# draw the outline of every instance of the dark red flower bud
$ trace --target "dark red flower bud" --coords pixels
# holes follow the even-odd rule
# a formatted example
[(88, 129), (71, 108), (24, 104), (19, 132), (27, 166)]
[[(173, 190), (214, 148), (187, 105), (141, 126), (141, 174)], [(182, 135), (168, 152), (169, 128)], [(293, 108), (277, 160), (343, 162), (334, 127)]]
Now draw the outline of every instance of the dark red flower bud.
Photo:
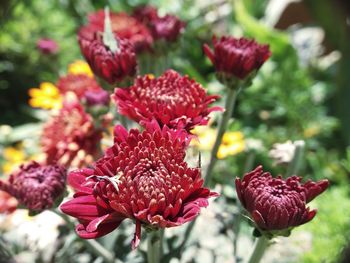
[(112, 97), (117, 104), (119, 112), (124, 115), (137, 122), (148, 122), (154, 119), (158, 122), (161, 127), (165, 125), (171, 128), (191, 130), (195, 125), (206, 125), (209, 119), (209, 113), (213, 111), (221, 110), (221, 107), (215, 107), (209, 108), (209, 104), (213, 103), (219, 97), (215, 95), (210, 96), (206, 94), (206, 90), (198, 83), (186, 76), (182, 76), (174, 70), (168, 70), (162, 76), (155, 78), (149, 75), (139, 77), (134, 81), (134, 85), (127, 89), (116, 88)]
[(86, 101), (87, 105), (91, 106), (102, 105), (108, 105), (110, 100), (110, 95), (106, 90), (100, 89), (98, 90), (90, 90), (85, 92), (84, 97)]
[(103, 41), (101, 31), (96, 31), (95, 26), (88, 25), (81, 28), (78, 34), (78, 39), (82, 53), (93, 71), (96, 75), (102, 78), (111, 84), (122, 81), (127, 77), (131, 77), (135, 76), (137, 63), (133, 47), (128, 40), (117, 37), (115, 39), (117, 46), (117, 50), (111, 50)]
[(41, 165), (38, 163), (33, 161), (28, 164), (20, 166), (19, 171), (12, 174), (7, 182), (0, 181), (0, 189), (6, 191), (17, 199), (20, 204), (33, 211), (39, 212), (45, 209), (52, 208), (56, 200), (62, 196), (65, 190), (66, 169), (62, 166), (56, 165)]
[(83, 98), (86, 91), (95, 91), (100, 90), (102, 89), (96, 81), (95, 79), (90, 77), (85, 74), (69, 74), (69, 75), (61, 77), (59, 79), (57, 83), (57, 86), (60, 92), (60, 93), (65, 94), (68, 92), (72, 92), (76, 94), (78, 98)]
[(183, 30), (185, 26), (185, 23), (178, 19), (176, 16), (172, 15), (165, 15), (167, 16), (157, 18), (152, 20), (150, 24), (151, 31), (154, 38), (157, 39), (164, 39), (171, 42), (175, 41)]
[(161, 129), (156, 122), (148, 123), (145, 131), (141, 132), (135, 128), (129, 132), (119, 125), (115, 127), (114, 145), (108, 149), (104, 157), (97, 161), (93, 167), (74, 171), (69, 174), (68, 181), (76, 191), (73, 199), (61, 205), (61, 210), (65, 213), (77, 218), (80, 223), (76, 228), (78, 235), (83, 238), (96, 238), (107, 234), (117, 228), (124, 219), (129, 218), (136, 222), (136, 232), (132, 243), (133, 249), (139, 245), (142, 224), (153, 229), (179, 226), (194, 219), (199, 213), (201, 208), (208, 206), (208, 198), (218, 195), (203, 187), (200, 168), (190, 168), (184, 160), (185, 156), (185, 150), (190, 141), (190, 136), (183, 130), (171, 130), (165, 126)]
[(301, 177), (294, 176), (284, 179), (280, 176), (273, 178), (269, 172), (263, 172), (261, 165), (254, 170), (244, 176), (242, 180), (236, 177), (236, 188), (237, 194), (243, 206), (249, 213), (259, 229), (263, 231), (286, 230), (290, 228), (304, 224), (312, 220), (316, 214), (316, 210), (311, 210), (306, 204), (327, 189), (329, 184), (328, 180), (322, 180), (318, 182), (307, 181), (305, 184), (301, 184)]
[[(115, 35), (120, 38), (129, 40), (129, 42), (133, 45), (136, 52), (139, 53), (146, 50), (150, 49), (153, 42), (153, 39), (151, 34), (147, 27), (133, 17), (125, 13), (120, 13), (110, 12), (110, 18), (112, 30)], [(89, 14), (88, 18), (90, 25), (95, 27), (98, 31), (103, 32), (104, 30), (104, 26), (105, 14), (103, 10), (100, 10)]]
[(57, 43), (53, 40), (48, 38), (41, 38), (43, 39), (39, 39), (37, 43), (37, 48), (44, 54), (54, 54), (58, 52), (59, 47)]
[(214, 65), (218, 74), (223, 74), (225, 78), (231, 78), (234, 76), (240, 79), (244, 79), (253, 72), (256, 72), (271, 55), (268, 45), (261, 45), (253, 40), (242, 38), (237, 39), (233, 37), (224, 36), (219, 39), (213, 38), (214, 52), (205, 44), (203, 48), (205, 53)]

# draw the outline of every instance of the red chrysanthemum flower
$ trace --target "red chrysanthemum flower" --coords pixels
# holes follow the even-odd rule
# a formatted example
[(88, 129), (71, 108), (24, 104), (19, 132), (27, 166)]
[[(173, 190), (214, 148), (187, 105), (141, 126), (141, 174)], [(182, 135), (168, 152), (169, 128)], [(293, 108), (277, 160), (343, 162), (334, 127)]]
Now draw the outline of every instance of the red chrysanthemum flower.
[(84, 95), (85, 100), (87, 105), (90, 106), (97, 106), (95, 105), (103, 106), (103, 105), (105, 106), (109, 104), (110, 100), (110, 95), (106, 90), (100, 89), (101, 90), (91, 91), (86, 91)]
[(136, 232), (132, 244), (133, 248), (137, 247), (140, 241), (141, 225), (156, 229), (179, 226), (194, 219), (199, 213), (201, 208), (208, 206), (208, 198), (217, 195), (206, 188), (202, 188), (203, 182), (201, 175), (200, 168), (189, 168), (184, 160), (186, 147), (189, 143), (190, 137), (185, 131), (171, 130), (165, 126), (161, 129), (155, 122), (148, 124), (147, 128), (143, 133), (134, 128), (128, 133), (123, 126), (115, 126), (115, 132), (114, 145), (108, 149), (106, 155), (95, 163), (94, 168), (77, 170), (70, 173), (68, 177), (68, 183), (77, 191), (73, 199), (61, 205), (61, 210), (65, 213), (77, 218), (81, 223), (75, 228), (79, 236), (83, 238), (96, 238), (107, 234), (117, 228), (124, 219), (128, 218), (134, 220), (136, 224)]
[(164, 39), (171, 42), (175, 41), (185, 26), (185, 23), (177, 17), (173, 15), (168, 14), (162, 17), (158, 16), (158, 10), (154, 7), (148, 5), (144, 5), (135, 9), (133, 16), (138, 20), (146, 25), (150, 30), (154, 39)]
[(213, 111), (221, 110), (221, 107), (215, 107), (209, 108), (209, 104), (213, 103), (218, 97), (215, 95), (209, 96), (200, 84), (191, 79), (187, 76), (182, 76), (174, 70), (168, 70), (163, 75), (158, 78), (148, 75), (143, 77), (139, 77), (135, 80), (134, 85), (127, 89), (116, 88), (112, 97), (117, 104), (120, 114), (125, 115), (137, 122), (148, 122), (155, 118), (161, 127), (165, 125), (171, 128), (191, 130), (194, 126), (207, 124), (209, 117), (209, 113)]
[(251, 40), (244, 38), (237, 39), (233, 37), (224, 36), (219, 39), (213, 38), (214, 52), (205, 44), (203, 48), (205, 53), (214, 65), (218, 74), (223, 74), (225, 78), (230, 78), (234, 76), (240, 79), (245, 79), (249, 74), (258, 70), (271, 55), (268, 45), (260, 45), (255, 40)]
[(98, 91), (102, 89), (96, 81), (95, 79), (90, 77), (85, 74), (69, 74), (67, 75), (68, 76), (60, 77), (57, 83), (57, 86), (61, 94), (65, 94), (68, 92), (72, 92), (76, 94), (78, 98), (83, 98), (86, 91)]
[[(120, 13), (110, 12), (110, 17), (112, 30), (119, 38), (126, 39), (130, 41), (134, 47), (137, 53), (150, 49), (153, 42), (153, 38), (148, 28), (133, 17), (125, 13)], [(95, 27), (102, 32), (104, 31), (104, 23), (105, 15), (104, 10), (100, 10), (93, 13), (89, 14), (88, 19), (90, 24)]]
[(318, 182), (307, 181), (304, 185), (300, 183), (301, 177), (294, 176), (284, 179), (280, 176), (273, 178), (269, 172), (263, 172), (261, 165), (254, 170), (244, 176), (243, 179), (236, 178), (236, 190), (239, 198), (243, 206), (249, 213), (259, 229), (263, 231), (285, 230), (308, 222), (312, 220), (316, 214), (316, 210), (311, 210), (305, 205), (328, 188), (329, 183), (328, 180), (322, 180)]
[(69, 166), (78, 167), (92, 162), (95, 157), (99, 154), (99, 143), (102, 137), (102, 130), (95, 127), (91, 116), (85, 112), (82, 106), (77, 100), (76, 98), (69, 98), (64, 103), (58, 114), (52, 117), (44, 126), (41, 141), (43, 152), (45, 152), (47, 157), (47, 163), (56, 162), (67, 167)]
[(62, 166), (58, 165), (41, 165), (34, 161), (33, 161), (25, 165), (21, 165), (19, 171), (12, 174), (7, 182), (0, 181), (0, 189), (8, 193), (17, 199), (20, 204), (23, 205), (30, 210), (37, 212), (41, 212), (42, 210), (52, 208), (54, 204), (63, 194), (65, 190), (66, 169)]
[[(15, 211), (18, 203), (16, 199), (12, 196), (6, 192), (0, 190), (0, 214), (4, 214), (3, 213), (7, 214), (11, 213)], [(0, 183), (1, 185), (1, 181)]]
[(115, 37), (116, 45), (116, 50), (111, 50), (103, 40), (103, 30), (99, 32), (96, 26), (90, 25), (81, 28), (78, 34), (78, 39), (82, 53), (93, 71), (96, 75), (102, 78), (111, 84), (121, 81), (127, 77), (133, 77), (136, 73), (136, 67), (137, 65), (136, 56), (134, 52), (134, 48), (126, 38)]

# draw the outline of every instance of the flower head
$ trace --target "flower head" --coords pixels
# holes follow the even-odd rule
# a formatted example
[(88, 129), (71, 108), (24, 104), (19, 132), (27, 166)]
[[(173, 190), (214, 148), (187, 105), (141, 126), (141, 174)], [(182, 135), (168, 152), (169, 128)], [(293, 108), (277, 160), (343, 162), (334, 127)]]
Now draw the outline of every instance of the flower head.
[(132, 243), (134, 249), (139, 244), (142, 225), (155, 229), (179, 226), (194, 219), (199, 214), (201, 207), (208, 206), (208, 198), (217, 195), (208, 189), (202, 187), (203, 183), (201, 176), (200, 168), (190, 168), (184, 160), (185, 150), (189, 143), (190, 137), (185, 131), (171, 130), (165, 126), (161, 129), (156, 122), (148, 123), (145, 131), (141, 132), (134, 128), (128, 133), (125, 128), (119, 125), (115, 127), (114, 145), (108, 149), (105, 156), (97, 161), (92, 169), (82, 169), (71, 172), (68, 177), (69, 184), (77, 191), (73, 199), (61, 205), (61, 210), (65, 213), (77, 218), (81, 223), (75, 228), (79, 236), (83, 238), (96, 238), (107, 234), (117, 228), (122, 221), (127, 218), (132, 219), (136, 224), (136, 232)]
[(293, 227), (306, 223), (312, 220), (316, 214), (316, 210), (311, 210), (305, 205), (328, 188), (329, 183), (327, 179), (317, 182), (308, 181), (303, 184), (300, 183), (301, 177), (294, 176), (284, 179), (280, 176), (273, 178), (269, 172), (263, 172), (261, 165), (254, 170), (246, 174), (242, 179), (236, 178), (236, 188), (237, 194), (244, 208), (248, 211), (259, 230), (268, 232), (275, 231), (288, 230)]
[(156, 7), (149, 5), (141, 5), (137, 7), (136, 7), (133, 12), (133, 17), (135, 18), (142, 23), (148, 26), (150, 22), (158, 18), (158, 10)]
[(58, 89), (54, 84), (48, 82), (45, 82), (41, 83), (39, 88), (33, 88), (29, 89), (29, 96), (31, 97), (29, 101), (29, 105), (33, 107), (41, 108), (46, 109), (57, 109), (61, 108), (62, 104), (62, 98), (60, 93)]
[(230, 79), (234, 76), (240, 79), (244, 79), (253, 72), (256, 72), (271, 55), (268, 45), (260, 45), (255, 40), (251, 40), (244, 38), (237, 39), (233, 37), (224, 36), (219, 39), (213, 37), (214, 52), (205, 44), (203, 48), (205, 53), (214, 65), (219, 76)]
[(138, 78), (134, 81), (134, 85), (127, 89), (117, 88), (112, 96), (118, 106), (119, 112), (138, 122), (148, 122), (155, 118), (161, 127), (165, 125), (171, 128), (182, 128), (188, 131), (197, 125), (206, 125), (209, 119), (209, 113), (213, 111), (221, 110), (220, 106), (209, 108), (209, 104), (213, 103), (218, 97), (214, 95), (209, 96), (200, 84), (191, 79), (187, 76), (182, 76), (174, 70), (168, 70), (161, 76), (157, 78), (148, 75)]
[[(153, 42), (153, 39), (151, 34), (147, 27), (141, 23), (133, 17), (125, 13), (120, 13), (110, 12), (110, 18), (112, 30), (114, 34), (118, 37), (123, 39), (127, 39), (134, 47), (136, 52), (139, 53), (148, 49), (149, 49)], [(105, 13), (102, 9), (93, 13), (89, 14), (88, 21), (89, 19), (89, 24), (97, 29), (97, 31), (104, 32), (104, 27)]]
[(57, 86), (61, 94), (65, 94), (68, 92), (72, 92), (76, 94), (78, 98), (80, 98), (84, 97), (85, 92), (88, 91), (95, 91), (103, 89), (99, 86), (99, 85), (94, 78), (92, 78), (85, 74), (69, 74), (67, 75), (59, 78), (58, 83), (57, 81)]
[(59, 47), (57, 43), (53, 40), (48, 38), (42, 38), (37, 41), (37, 48), (44, 54), (54, 54), (58, 52)]
[(102, 131), (94, 126), (93, 119), (89, 114), (85, 112), (82, 106), (74, 95), (70, 93), (73, 97), (68, 96), (67, 100), (63, 103), (63, 108), (44, 125), (41, 141), (42, 148), (46, 155), (48, 163), (56, 162), (67, 167), (70, 166), (79, 167), (87, 163), (91, 163), (94, 157), (98, 155), (99, 151), (98, 144), (102, 136)]
[(16, 198), (18, 202), (33, 211), (39, 212), (45, 209), (51, 208), (59, 197), (61, 197), (65, 190), (66, 169), (64, 167), (57, 165), (41, 165), (34, 161), (33, 161), (25, 165), (21, 165), (19, 171), (12, 174), (7, 182), (0, 181), (0, 189), (8, 193)]
[(70, 64), (69, 63), (68, 70), (68, 74), (74, 74), (72, 75), (79, 74), (84, 74), (92, 78), (94, 76), (92, 71), (89, 65), (85, 61), (79, 60), (77, 60)]
[(110, 94), (106, 91), (102, 89), (98, 90), (86, 91), (84, 95), (87, 105), (91, 106), (100, 105), (108, 105), (108, 104), (110, 101)]
[(103, 39), (102, 34), (103, 30), (101, 31), (92, 25), (88, 25), (81, 28), (78, 34), (78, 37), (81, 50), (88, 63), (96, 75), (102, 78), (111, 84), (121, 81), (127, 77), (132, 77), (135, 75), (137, 66), (136, 57), (132, 44), (125, 38), (115, 37), (114, 41), (116, 42), (116, 51), (107, 46)]

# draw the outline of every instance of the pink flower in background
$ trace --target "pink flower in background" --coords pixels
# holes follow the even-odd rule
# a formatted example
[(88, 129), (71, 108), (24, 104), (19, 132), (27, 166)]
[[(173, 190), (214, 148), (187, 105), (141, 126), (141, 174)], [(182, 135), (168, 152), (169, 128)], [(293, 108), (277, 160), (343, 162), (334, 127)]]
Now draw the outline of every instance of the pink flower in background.
[(68, 92), (73, 92), (79, 98), (83, 98), (85, 94), (86, 91), (98, 91), (102, 89), (99, 84), (98, 84), (94, 78), (92, 78), (85, 74), (69, 74), (67, 75), (59, 78), (59, 79), (56, 85), (59, 90), (61, 94), (65, 94)]
[(201, 208), (208, 206), (208, 198), (218, 195), (203, 187), (200, 168), (190, 168), (184, 160), (185, 156), (185, 150), (189, 143), (190, 137), (185, 131), (171, 130), (165, 126), (161, 129), (156, 122), (148, 123), (145, 131), (141, 132), (135, 128), (129, 132), (119, 125), (115, 127), (114, 145), (108, 149), (104, 157), (100, 159), (95, 163), (93, 168), (86, 168), (71, 172), (68, 177), (68, 182), (76, 191), (73, 199), (62, 204), (60, 209), (65, 213), (77, 218), (80, 223), (76, 228), (78, 235), (83, 238), (97, 238), (107, 234), (117, 228), (124, 219), (128, 218), (133, 220), (136, 224), (136, 232), (132, 243), (133, 249), (139, 245), (142, 224), (153, 229), (179, 226), (194, 219), (199, 213)]
[(73, 97), (69, 96), (63, 104), (63, 106), (58, 113), (54, 116), (44, 125), (41, 140), (42, 149), (47, 158), (47, 163), (56, 162), (66, 167), (80, 167), (87, 164), (92, 163), (94, 158), (98, 156), (99, 152), (99, 143), (102, 137), (102, 130), (96, 127), (95, 127), (92, 116), (85, 112), (83, 106), (80, 104), (75, 96), (71, 94)]
[(127, 89), (117, 88), (112, 96), (118, 107), (119, 113), (137, 122), (142, 123), (151, 121), (155, 119), (161, 127), (165, 125), (171, 128), (180, 129), (185, 129), (189, 132), (195, 125), (207, 125), (209, 118), (209, 112), (221, 110), (221, 107), (208, 107), (220, 97), (216, 95), (207, 95), (206, 91), (200, 84), (186, 76), (182, 76), (174, 70), (168, 70), (162, 76), (155, 78), (150, 75), (139, 77), (135, 80), (133, 85)]
[(58, 52), (59, 48), (58, 44), (53, 40), (48, 38), (42, 38), (37, 41), (37, 47), (42, 53), (47, 54), (55, 54)]
[(106, 90), (100, 89), (100, 90), (85, 91), (84, 97), (86, 101), (87, 105), (91, 106), (100, 105), (108, 105), (110, 101), (110, 95)]
[(63, 166), (57, 165), (41, 165), (33, 160), (30, 164), (21, 165), (18, 172), (17, 171), (10, 176), (8, 182), (0, 181), (0, 189), (8, 193), (16, 198), (20, 204), (33, 211), (40, 212), (45, 209), (52, 208), (56, 200), (63, 196), (65, 189), (66, 170)]
[(268, 45), (260, 45), (255, 40), (251, 40), (244, 38), (237, 38), (226, 36), (219, 38), (213, 37), (213, 41), (214, 51), (211, 50), (208, 45), (205, 44), (203, 48), (205, 53), (214, 65), (217, 73), (222, 74), (229, 78), (229, 77), (234, 76), (240, 79), (245, 79), (249, 74), (258, 70), (271, 55)]
[(273, 178), (269, 172), (263, 172), (261, 165), (254, 170), (246, 174), (242, 179), (236, 178), (236, 188), (237, 194), (243, 206), (249, 213), (260, 230), (265, 231), (282, 230), (301, 225), (312, 220), (316, 214), (316, 210), (311, 210), (305, 205), (317, 196), (326, 190), (329, 184), (328, 180), (322, 180), (318, 182), (307, 181), (304, 185), (300, 183), (301, 177), (294, 176), (284, 179), (280, 176)]

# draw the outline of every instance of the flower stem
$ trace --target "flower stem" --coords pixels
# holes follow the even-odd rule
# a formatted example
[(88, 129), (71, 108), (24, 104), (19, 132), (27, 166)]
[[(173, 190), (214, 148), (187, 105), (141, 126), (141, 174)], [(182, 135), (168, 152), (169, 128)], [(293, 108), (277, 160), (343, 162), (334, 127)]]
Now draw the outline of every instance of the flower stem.
[(269, 245), (269, 241), (266, 237), (262, 236), (258, 238), (255, 245), (253, 253), (252, 253), (248, 262), (249, 263), (259, 263), (262, 258), (264, 254), (264, 253)]
[(159, 263), (161, 262), (162, 250), (162, 240), (163, 234), (160, 232), (163, 230), (155, 230), (148, 233), (147, 242), (147, 257), (148, 263)]
[(212, 150), (211, 155), (210, 161), (206, 171), (205, 179), (204, 184), (207, 187), (210, 182), (212, 172), (217, 160), (217, 155), (219, 148), (221, 144), (222, 138), (227, 128), (228, 123), (232, 115), (234, 109), (237, 96), (240, 90), (241, 89), (231, 88), (228, 88), (228, 92), (225, 104), (225, 111), (222, 116), (219, 127), (214, 146)]
[[(92, 239), (81, 239), (89, 250), (95, 255), (103, 258), (105, 262), (109, 263), (120, 262), (119, 260), (114, 260), (114, 256), (99, 243), (96, 241)], [(69, 227), (74, 229), (75, 227), (74, 223), (71, 220), (68, 216), (58, 211), (53, 209), (54, 210), (50, 210), (58, 215), (67, 223)]]
[(300, 140), (301, 141), (296, 141), (294, 142), (295, 146), (294, 156), (287, 169), (286, 176), (287, 177), (294, 175), (296, 175), (300, 167), (302, 162), (305, 144), (304, 141)]

